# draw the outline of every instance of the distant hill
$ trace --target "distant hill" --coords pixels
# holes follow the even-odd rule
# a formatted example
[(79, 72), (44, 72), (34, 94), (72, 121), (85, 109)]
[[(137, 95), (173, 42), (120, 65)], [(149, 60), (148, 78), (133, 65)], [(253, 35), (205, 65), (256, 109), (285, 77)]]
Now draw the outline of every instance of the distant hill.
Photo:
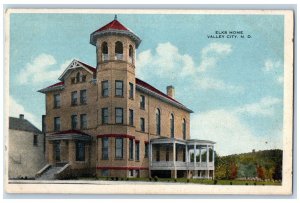
[(282, 180), (282, 150), (276, 149), (271, 150), (255, 151), (249, 153), (237, 154), (225, 156), (218, 156), (216, 153), (215, 168), (215, 175), (216, 179), (248, 179), (271, 180)]

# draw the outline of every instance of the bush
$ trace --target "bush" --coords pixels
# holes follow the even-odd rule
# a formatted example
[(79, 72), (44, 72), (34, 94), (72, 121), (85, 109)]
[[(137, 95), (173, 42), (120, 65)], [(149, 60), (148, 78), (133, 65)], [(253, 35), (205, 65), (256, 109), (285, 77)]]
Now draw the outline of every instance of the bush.
[(174, 182), (177, 182), (177, 180), (178, 179), (174, 178)]
[(150, 176), (149, 179), (150, 183), (152, 180), (152, 178)]
[(218, 181), (216, 180), (214, 180), (214, 185), (216, 185)]
[(230, 185), (232, 185), (232, 182), (230, 182)]
[(159, 181), (158, 180), (158, 177), (156, 175), (154, 178), (155, 182)]
[(190, 179), (187, 179), (187, 183), (191, 182), (190, 181)]
[(248, 185), (248, 183), (245, 183), (245, 185)]
[(254, 182), (254, 185), (256, 185), (256, 182)]
[(118, 181), (119, 179), (120, 178), (116, 177), (115, 180)]
[(114, 179), (114, 177), (111, 177), (112, 182)]

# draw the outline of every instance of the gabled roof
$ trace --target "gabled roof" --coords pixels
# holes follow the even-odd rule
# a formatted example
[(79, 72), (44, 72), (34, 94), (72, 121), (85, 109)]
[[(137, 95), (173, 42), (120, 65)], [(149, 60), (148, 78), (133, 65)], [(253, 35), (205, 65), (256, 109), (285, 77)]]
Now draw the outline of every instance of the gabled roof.
[(94, 74), (96, 71), (96, 69), (80, 61), (74, 59), (70, 64), (65, 70), (62, 74), (58, 79), (62, 81), (64, 81), (65, 77), (67, 77), (71, 71), (72, 72), (75, 69), (79, 68), (83, 68), (84, 69), (91, 74)]
[(26, 119), (22, 118), (9, 117), (9, 129), (24, 131), (40, 134), (42, 133), (41, 131)]
[(109, 35), (125, 35), (129, 37), (135, 42), (135, 44), (137, 49), (140, 43), (141, 43), (141, 39), (132, 31), (123, 25), (115, 18), (114, 20), (91, 33), (90, 38), (90, 43), (95, 46), (98, 37)]

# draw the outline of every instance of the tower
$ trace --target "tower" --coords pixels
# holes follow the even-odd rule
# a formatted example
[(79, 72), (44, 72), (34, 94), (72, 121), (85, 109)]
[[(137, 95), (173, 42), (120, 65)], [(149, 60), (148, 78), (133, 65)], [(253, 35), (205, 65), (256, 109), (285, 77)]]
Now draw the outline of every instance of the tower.
[[(97, 76), (96, 74), (98, 89), (97, 99), (98, 103), (98, 114), (100, 117), (100, 122), (97, 128), (97, 132), (100, 132), (104, 136), (115, 134), (123, 136), (124, 135), (134, 135), (135, 133), (134, 121), (135, 103), (135, 80), (135, 53), (141, 41), (139, 37), (119, 22), (115, 16), (115, 19), (109, 23), (94, 32), (90, 36), (90, 43), (96, 47), (97, 69)], [(123, 152), (122, 157), (127, 157), (127, 153), (128, 139), (123, 139), (122, 144), (125, 150)], [(124, 159), (120, 159), (118, 163), (124, 166), (128, 165), (128, 160)], [(118, 144), (111, 139), (110, 138), (112, 147), (113, 146)], [(116, 153), (109, 156), (117, 157)], [(104, 161), (104, 164), (109, 164)]]

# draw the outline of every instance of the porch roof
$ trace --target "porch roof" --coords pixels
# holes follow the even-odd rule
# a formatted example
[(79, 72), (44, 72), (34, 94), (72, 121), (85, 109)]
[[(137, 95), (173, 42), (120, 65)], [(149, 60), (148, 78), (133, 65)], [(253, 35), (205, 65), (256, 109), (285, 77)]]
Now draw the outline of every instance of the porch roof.
[(68, 130), (66, 131), (62, 131), (47, 135), (45, 136), (49, 139), (47, 140), (75, 140), (86, 141), (90, 141), (92, 137), (89, 135), (81, 131), (77, 130)]
[(159, 137), (161, 138), (156, 138), (150, 139), (150, 142), (153, 144), (170, 144), (175, 142), (176, 143), (186, 145), (192, 145), (196, 144), (203, 145), (214, 145), (216, 142), (208, 140), (199, 140), (197, 139), (183, 140), (175, 138)]

